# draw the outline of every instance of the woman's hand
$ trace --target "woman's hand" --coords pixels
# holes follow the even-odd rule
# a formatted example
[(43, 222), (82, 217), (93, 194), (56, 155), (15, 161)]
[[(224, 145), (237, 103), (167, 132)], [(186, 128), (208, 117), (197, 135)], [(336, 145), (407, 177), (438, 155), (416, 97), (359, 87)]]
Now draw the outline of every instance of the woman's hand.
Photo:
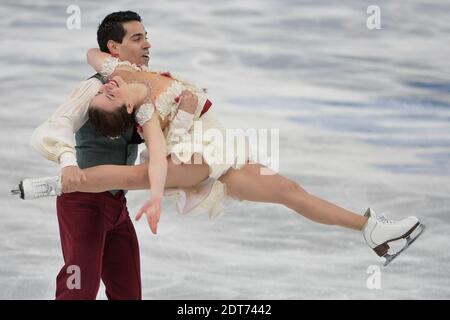
[(194, 114), (195, 111), (198, 105), (198, 99), (197, 95), (187, 90), (183, 90), (179, 97), (179, 109), (185, 111), (189, 113)]
[(157, 225), (160, 219), (161, 209), (161, 203), (162, 199), (160, 197), (156, 197), (154, 198), (149, 199), (151, 200), (147, 200), (138, 212), (136, 216), (136, 221), (140, 220), (140, 219), (144, 213), (147, 215), (147, 219), (151, 230), (153, 234), (157, 234)]

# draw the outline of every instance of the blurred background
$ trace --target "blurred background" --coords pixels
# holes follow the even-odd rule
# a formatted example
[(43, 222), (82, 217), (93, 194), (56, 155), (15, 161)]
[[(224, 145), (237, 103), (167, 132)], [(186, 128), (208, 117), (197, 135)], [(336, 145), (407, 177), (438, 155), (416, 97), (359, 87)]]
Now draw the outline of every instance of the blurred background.
[[(366, 284), (370, 265), (381, 266), (381, 260), (366, 245), (360, 233), (316, 224), (282, 206), (245, 202), (233, 204), (221, 218), (210, 220), (207, 215), (179, 216), (171, 200), (166, 199), (157, 237), (153, 235), (144, 220), (135, 224), (140, 242), (143, 292), (143, 299), (449, 299), (450, 155), (450, 2), (442, 0), (381, 1), (349, 0), (342, 1), (306, 0), (155, 1), (48, 1), (2, 0), (0, 8), (0, 93), (3, 101), (0, 117), (1, 192), (0, 257), (0, 299), (54, 299), (56, 275), (63, 264), (54, 197), (26, 202), (8, 195), (22, 178), (56, 175), (59, 168), (31, 149), (29, 142), (33, 129), (46, 120), (78, 83), (93, 74), (85, 59), (86, 49), (96, 46), (96, 28), (106, 14), (120, 10), (134, 10), (141, 15), (152, 45), (150, 67), (155, 70), (168, 71), (209, 90), (209, 96), (223, 123), (230, 128), (280, 129), (280, 173), (296, 181), (311, 193), (362, 215), (368, 206), (393, 218), (417, 215), (428, 227), (427, 233), (387, 268), (381, 268), (381, 289), (371, 291)], [(366, 11), (371, 4), (380, 7), (381, 29), (370, 30), (365, 23), (371, 14)], [(139, 191), (128, 193), (130, 216), (134, 216), (148, 193)], [(77, 5), (81, 11), (80, 29), (69, 29), (65, 23), (72, 14), (65, 12), (70, 5)], [(106, 299), (102, 286), (98, 298)]]

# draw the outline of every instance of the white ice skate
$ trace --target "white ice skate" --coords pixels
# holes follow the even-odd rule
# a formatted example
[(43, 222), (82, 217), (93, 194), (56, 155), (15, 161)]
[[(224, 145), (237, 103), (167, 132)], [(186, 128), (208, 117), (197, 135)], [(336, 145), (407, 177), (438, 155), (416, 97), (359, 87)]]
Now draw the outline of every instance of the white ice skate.
[[(371, 208), (368, 208), (364, 215), (369, 218), (367, 223), (362, 230), (366, 242), (377, 254), (377, 255), (386, 259), (384, 266), (386, 266), (413, 243), (422, 233), (425, 229), (425, 226), (419, 222), (417, 218), (412, 216), (398, 221), (386, 219), (384, 216), (377, 216)], [(405, 239), (407, 243), (401, 250), (395, 253), (388, 253), (390, 247), (388, 243), (401, 239)]]
[(20, 198), (26, 200), (30, 200), (44, 197), (57, 196), (61, 195), (61, 184), (59, 176), (52, 176), (54, 177), (49, 177), (30, 179), (25, 179), (19, 182), (18, 189), (11, 190), (11, 194), (14, 195), (19, 194)]

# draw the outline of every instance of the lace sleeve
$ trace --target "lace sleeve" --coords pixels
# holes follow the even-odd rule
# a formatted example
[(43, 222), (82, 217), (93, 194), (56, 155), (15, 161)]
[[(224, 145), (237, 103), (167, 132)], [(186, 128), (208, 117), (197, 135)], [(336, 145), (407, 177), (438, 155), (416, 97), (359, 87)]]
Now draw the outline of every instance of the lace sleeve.
[(122, 61), (117, 58), (111, 56), (111, 57), (106, 58), (103, 62), (100, 74), (104, 79), (108, 79), (108, 77), (112, 75), (115, 70), (119, 68), (119, 69), (129, 71), (142, 71), (142, 68), (139, 67), (135, 64), (133, 64), (128, 61)]
[(150, 120), (154, 112), (155, 108), (153, 104), (151, 103), (147, 103), (142, 105), (141, 105), (135, 116), (135, 119), (137, 123), (141, 126), (143, 126), (146, 122)]
[(111, 56), (111, 57), (106, 58), (103, 62), (100, 74), (104, 79), (107, 79), (114, 71), (118, 65), (119, 63), (119, 59)]

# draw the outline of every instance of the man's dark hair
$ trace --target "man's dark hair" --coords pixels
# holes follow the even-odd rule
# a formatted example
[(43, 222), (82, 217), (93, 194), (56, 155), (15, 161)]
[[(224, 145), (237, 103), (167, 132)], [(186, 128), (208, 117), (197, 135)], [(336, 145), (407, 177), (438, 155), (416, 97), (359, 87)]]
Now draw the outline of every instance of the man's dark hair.
[(126, 32), (122, 24), (131, 21), (136, 21), (141, 22), (141, 18), (136, 12), (130, 11), (120, 11), (118, 12), (114, 12), (106, 16), (100, 24), (97, 31), (97, 40), (100, 50), (107, 53), (110, 53), (106, 43), (111, 40), (121, 44)]
[(129, 129), (135, 124), (135, 114), (134, 112), (130, 114), (127, 111), (126, 105), (121, 105), (123, 106), (117, 108), (113, 111), (107, 111), (101, 108), (94, 106), (89, 106), (88, 111), (88, 115), (91, 123), (94, 129), (99, 133), (104, 136), (109, 137), (116, 137), (124, 133)]

